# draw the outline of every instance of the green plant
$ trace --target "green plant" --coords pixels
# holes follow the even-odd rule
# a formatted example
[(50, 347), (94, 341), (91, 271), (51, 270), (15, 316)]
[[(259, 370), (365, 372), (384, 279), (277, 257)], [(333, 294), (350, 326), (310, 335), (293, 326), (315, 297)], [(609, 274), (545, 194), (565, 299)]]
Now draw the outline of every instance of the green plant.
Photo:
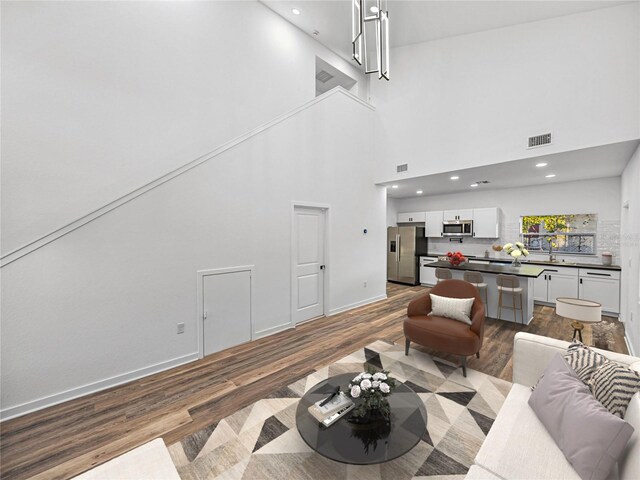
[(535, 230), (535, 227), (544, 228), (545, 232), (550, 234), (569, 231), (569, 225), (576, 215), (546, 215), (544, 216), (526, 216), (522, 217), (522, 233), (545, 233), (539, 230)]

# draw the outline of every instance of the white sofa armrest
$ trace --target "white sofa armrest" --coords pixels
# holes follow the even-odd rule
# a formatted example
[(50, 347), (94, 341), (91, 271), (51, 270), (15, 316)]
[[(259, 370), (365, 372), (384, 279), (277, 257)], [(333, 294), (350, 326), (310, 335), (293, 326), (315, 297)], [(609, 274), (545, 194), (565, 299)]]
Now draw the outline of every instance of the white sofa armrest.
[[(564, 353), (571, 342), (569, 342), (523, 332), (519, 332), (515, 335), (514, 342), (513, 367), (513, 382), (527, 386), (531, 386), (535, 384), (554, 355), (559, 352)], [(594, 348), (593, 350), (602, 354), (612, 360), (635, 369), (638, 362), (640, 362), (640, 358), (604, 350)]]

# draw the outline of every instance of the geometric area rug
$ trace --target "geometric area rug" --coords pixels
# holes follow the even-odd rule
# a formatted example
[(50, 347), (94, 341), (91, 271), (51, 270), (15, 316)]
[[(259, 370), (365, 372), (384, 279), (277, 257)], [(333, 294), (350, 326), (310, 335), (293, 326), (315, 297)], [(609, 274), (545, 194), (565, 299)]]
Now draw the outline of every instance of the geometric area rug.
[[(405, 357), (403, 347), (382, 341), (377, 341), (289, 385), (168, 447), (169, 452), (182, 480), (211, 479), (225, 480), (365, 479), (408, 479), (452, 480), (464, 478), (485, 438), (511, 387), (509, 382), (469, 369), (465, 379), (460, 369), (445, 361), (414, 349)], [(411, 451), (397, 459), (377, 465), (355, 466), (332, 461), (312, 451), (301, 438), (295, 424), (295, 413), (300, 397), (317, 383), (337, 374), (363, 371), (367, 366), (390, 371), (392, 376), (411, 387), (424, 402), (427, 412), (427, 431), (421, 440)]]

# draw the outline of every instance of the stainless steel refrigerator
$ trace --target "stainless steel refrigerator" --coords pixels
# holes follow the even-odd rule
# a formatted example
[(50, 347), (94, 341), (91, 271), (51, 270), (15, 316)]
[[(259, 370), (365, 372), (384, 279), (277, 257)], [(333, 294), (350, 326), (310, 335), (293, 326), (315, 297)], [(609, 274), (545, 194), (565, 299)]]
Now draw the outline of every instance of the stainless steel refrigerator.
[(400, 226), (402, 227), (388, 227), (387, 244), (387, 279), (391, 281), (413, 285), (419, 284), (419, 255), (427, 255), (427, 241), (424, 227)]

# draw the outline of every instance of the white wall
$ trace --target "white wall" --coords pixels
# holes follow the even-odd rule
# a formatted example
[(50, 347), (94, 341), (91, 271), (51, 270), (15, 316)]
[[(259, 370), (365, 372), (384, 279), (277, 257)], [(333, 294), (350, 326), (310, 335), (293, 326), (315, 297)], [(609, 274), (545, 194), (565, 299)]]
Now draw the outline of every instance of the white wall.
[(626, 334), (634, 354), (640, 356), (640, 192), (639, 188), (640, 182), (640, 146), (634, 154), (622, 175), (622, 194), (621, 203), (623, 207), (621, 213), (621, 229), (622, 279), (621, 318), (625, 323)]
[[(464, 239), (463, 244), (451, 243), (446, 239), (429, 239), (429, 253), (445, 253), (453, 248), (469, 255), (483, 255), (487, 248), (492, 256), (502, 256), (493, 252), (490, 245), (516, 241), (519, 235), (519, 218), (524, 215), (564, 214), (571, 213), (598, 213), (598, 227), (597, 252), (610, 251), (614, 254), (614, 263), (620, 263), (619, 245), (620, 241), (620, 177), (608, 178), (506, 189), (486, 190), (477, 189), (473, 191), (443, 195), (419, 197), (396, 200), (398, 212), (458, 209), (465, 208), (500, 207), (503, 213), (500, 239)], [(563, 255), (559, 258), (589, 263), (601, 263), (601, 256), (575, 256)]]
[[(640, 5), (636, 3), (397, 48), (391, 50), (393, 74), (392, 82), (372, 82), (371, 89), (378, 113), (376, 139), (380, 169), (377, 179), (386, 181), (496, 163), (640, 138)], [(529, 150), (525, 149), (528, 136), (549, 132), (553, 133), (553, 145)], [(396, 174), (396, 164), (409, 163), (408, 173)]]
[[(375, 113), (346, 94), (337, 93), (213, 159), (2, 269), (1, 404), (5, 417), (131, 378), (136, 375), (193, 359), (198, 350), (196, 310), (196, 270), (255, 264), (253, 284), (253, 320), (256, 336), (290, 326), (290, 286), (291, 212), (292, 200), (331, 204), (330, 247), (328, 268), (331, 312), (385, 297), (385, 189), (374, 185), (366, 139)], [(176, 323), (186, 322), (185, 334), (176, 335)]]
[(364, 74), (261, 4), (253, 1), (173, 2), (2, 2), (2, 250), (3, 254), (76, 219), (273, 118), (315, 97), (315, 67), (316, 55), (358, 80), (362, 99), (368, 94)]

